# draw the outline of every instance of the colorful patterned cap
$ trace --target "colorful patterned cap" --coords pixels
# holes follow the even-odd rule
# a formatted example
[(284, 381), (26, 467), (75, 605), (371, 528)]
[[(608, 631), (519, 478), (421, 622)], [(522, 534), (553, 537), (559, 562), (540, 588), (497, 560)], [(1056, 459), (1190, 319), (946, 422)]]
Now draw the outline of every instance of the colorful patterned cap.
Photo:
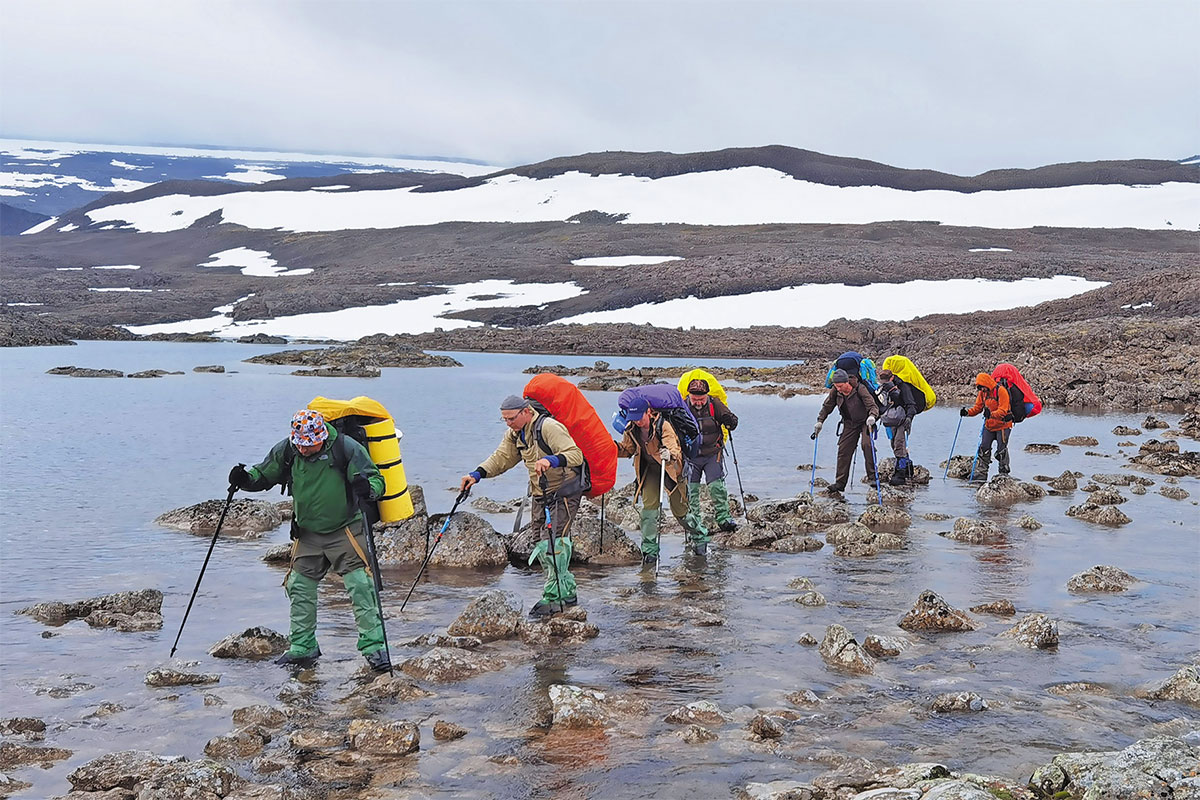
[(291, 440), (295, 445), (308, 447), (323, 443), (328, 437), (324, 416), (319, 412), (308, 409), (302, 409), (293, 416), (291, 424)]

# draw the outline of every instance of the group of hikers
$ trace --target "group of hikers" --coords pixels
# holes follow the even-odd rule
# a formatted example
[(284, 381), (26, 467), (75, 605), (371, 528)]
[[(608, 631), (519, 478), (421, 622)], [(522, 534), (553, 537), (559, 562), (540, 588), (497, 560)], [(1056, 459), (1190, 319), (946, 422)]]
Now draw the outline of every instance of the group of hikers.
[[(614, 440), (576, 386), (554, 375), (538, 376), (521, 395), (509, 395), (500, 404), (500, 416), (507, 428), (496, 451), (460, 479), (460, 502), (476, 484), (523, 463), (529, 473), (528, 496), (540, 540), (530, 561), (539, 560), (544, 576), (542, 596), (529, 613), (536, 618), (555, 615), (577, 604), (577, 583), (571, 571), (572, 529), (583, 496), (600, 497), (615, 484), (616, 456), (632, 459), (636, 481), (634, 500), (640, 504), (642, 566), (658, 565), (662, 495), (685, 532), (686, 547), (696, 556), (705, 556), (711, 536), (701, 515), (701, 484), (706, 482), (718, 529), (736, 531), (726, 484), (726, 448), (738, 423), (714, 377), (701, 370), (693, 370), (676, 387), (658, 384), (623, 391), (610, 426), (621, 437)], [(235, 490), (259, 491), (283, 484), (293, 497), (292, 560), (284, 586), (291, 603), (289, 648), (275, 663), (299, 667), (311, 666), (321, 654), (316, 638), (317, 585), (330, 569), (341, 577), (352, 602), (358, 633), (358, 649), (372, 670), (390, 671), (367, 508), (387, 492), (384, 479), (365, 446), (309, 407), (293, 415), (290, 436), (275, 445), (264, 461), (250, 468), (238, 463), (229, 473), (230, 499)], [(862, 449), (868, 474), (875, 473), (875, 439), (879, 423), (888, 431), (896, 461), (890, 482), (898, 486), (912, 480), (913, 468), (908, 447), (914, 417), (935, 403), (934, 393), (911, 360), (890, 355), (876, 375), (873, 363), (854, 352), (837, 359), (827, 376), (828, 393), (820, 409), (811, 438), (815, 440), (835, 406), (840, 413), (836, 476), (826, 493), (837, 497), (846, 487), (856, 446)], [(993, 444), (1001, 473), (1009, 473), (1008, 440), (1014, 421), (1013, 405), (1033, 393), (1009, 390), (1019, 375), (995, 378), (993, 373), (977, 375), (975, 404), (961, 409), (961, 416), (986, 416), (977, 456), (979, 474), (986, 477)], [(531, 386), (544, 377), (542, 397), (557, 409), (529, 396)]]

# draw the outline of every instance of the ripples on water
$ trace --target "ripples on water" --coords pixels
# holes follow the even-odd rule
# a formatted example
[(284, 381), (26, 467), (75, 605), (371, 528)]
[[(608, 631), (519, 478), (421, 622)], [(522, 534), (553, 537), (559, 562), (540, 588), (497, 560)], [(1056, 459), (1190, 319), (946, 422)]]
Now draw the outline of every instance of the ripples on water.
[[(1180, 479), (1192, 498), (1174, 502), (1155, 493), (1163, 477), (1151, 476), (1158, 485), (1121, 506), (1135, 521), (1119, 530), (1103, 529), (1063, 516), (1082, 493), (996, 509), (979, 508), (970, 489), (954, 480), (917, 489), (908, 548), (867, 559), (834, 558), (830, 548), (798, 555), (714, 550), (703, 568), (685, 570), (679, 539), (665, 539), (663, 570), (656, 581), (633, 567), (579, 569), (581, 599), (602, 636), (583, 645), (529, 653), (514, 642), (491, 646), (516, 666), (437, 690), (437, 697), (396, 706), (395, 717), (459, 720), (472, 732), (453, 744), (427, 741), (415, 765), (428, 792), (459, 796), (645, 797), (722, 796), (742, 781), (811, 777), (847, 753), (889, 764), (922, 759), (1019, 778), (1063, 749), (1116, 749), (1140, 737), (1195, 728), (1195, 708), (1136, 699), (1132, 693), (1170, 675), (1200, 647), (1197, 479)], [(217, 638), (255, 624), (286, 630), (288, 605), (278, 585), (283, 573), (258, 561), (268, 547), (287, 540), (284, 529), (256, 542), (219, 541), (178, 654), (224, 676), (212, 689), (148, 690), (141, 681), (148, 668), (164, 663), (209, 539), (156, 528), (151, 520), (164, 510), (222, 496), (227, 469), (238, 460), (253, 464), (284, 434), (291, 413), (316, 395), (376, 397), (397, 417), (410, 481), (424, 485), (432, 511), (448, 510), (457, 477), (487, 456), (503, 432), (494, 406), (528, 379), (519, 372), (533, 363), (589, 364), (588, 358), (457, 353), (464, 369), (388, 370), (377, 380), (297, 378), (285, 368), (238, 363), (268, 348), (227, 344), (85, 343), (76, 347), (0, 350), (0, 432), (5, 443), (0, 536), (6, 578), (0, 585), (0, 658), (5, 715), (38, 715), (50, 723), (46, 744), (74, 749), (77, 755), (49, 771), (21, 770), (32, 797), (66, 793), (66, 772), (99, 753), (132, 747), (199, 757), (208, 738), (229, 731), (231, 708), (274, 699), (286, 676), (269, 666), (213, 661), (204, 652)], [(766, 498), (792, 495), (807, 489), (808, 435), (820, 399), (735, 395), (738, 453), (746, 490)], [(1017, 428), (1012, 448), (1015, 475), (1122, 472), (1114, 425), (1138, 426), (1144, 414), (1079, 415), (1051, 410)], [(396, 660), (409, 655), (398, 642), (447, 625), (482, 588), (509, 588), (531, 603), (540, 590), (540, 575), (511, 568), (484, 573), (433, 570), (401, 618), (398, 589), (385, 596)], [(926, 587), (961, 608), (1000, 598), (1060, 621), (1059, 650), (1035, 653), (995, 639), (1012, 622), (979, 614), (980, 632), (934, 636), (905, 634), (894, 624)], [(146, 587), (165, 591), (163, 632), (125, 635), (72, 623), (42, 639), (43, 626), (11, 613), (26, 604)], [(644, 698), (652, 712), (607, 736), (548, 729), (548, 685), (570, 682)], [(837, 621), (856, 634), (906, 635), (915, 645), (865, 678), (827, 671), (816, 651), (795, 642)], [(349, 609), (339, 586), (326, 582), (320, 619), (324, 659), (317, 671), (319, 703), (340, 698), (358, 664)], [(810, 688), (825, 701), (792, 726), (778, 749), (743, 740), (750, 709), (786, 707), (785, 693)], [(679, 703), (711, 698), (737, 718), (712, 745), (684, 745), (661, 718)], [(947, 454), (958, 418), (954, 409), (937, 408), (919, 417), (912, 441), (915, 460), (933, 469)], [(1009, 532), (1005, 543), (987, 547), (959, 544), (935, 535), (953, 523), (921, 520), (928, 511), (991, 518)], [(1064, 586), (1070, 575), (1098, 563), (1117, 565), (1145, 581), (1130, 592), (1108, 596), (1069, 595)], [(46, 368), (65, 364), (130, 370), (181, 369), (188, 374), (148, 380), (78, 379), (43, 375)], [(993, 707), (982, 714), (935, 716), (926, 711), (934, 694), (959, 690), (978, 691)], [(1097, 448), (1064, 447), (1060, 457), (1022, 453), (1029, 441), (1054, 442), (1075, 433), (1098, 437)], [(797, 606), (787, 582), (807, 575), (830, 602), (820, 609)], [(476, 490), (498, 500), (522, 495), (524, 477), (516, 470)], [(1084, 680), (1104, 684), (1112, 695), (1050, 695), (1047, 685)], [(726, 618), (723, 627), (695, 627), (681, 609), (698, 606)], [(62, 700), (34, 692), (69, 682), (97, 686)], [(83, 719), (102, 701), (119, 702), (130, 710), (104, 719)], [(832, 475), (834, 436), (824, 436), (818, 461), (826, 478)], [(385, 570), (389, 587), (408, 586), (413, 568)], [(592, 392), (589, 397), (607, 420), (617, 395)], [(193, 374), (193, 365), (220, 363), (237, 374)], [(1012, 523), (1027, 512), (1046, 525), (1027, 533)], [(522, 760), (520, 769), (493, 764), (486, 758), (510, 753)], [(974, 447), (973, 420), (958, 437), (960, 454)], [(673, 361), (609, 358), (615, 367)], [(225, 708), (203, 705), (205, 691), (227, 700)], [(849, 500), (861, 511), (865, 487), (857, 486)], [(629, 462), (622, 462), (619, 484), (632, 478)]]

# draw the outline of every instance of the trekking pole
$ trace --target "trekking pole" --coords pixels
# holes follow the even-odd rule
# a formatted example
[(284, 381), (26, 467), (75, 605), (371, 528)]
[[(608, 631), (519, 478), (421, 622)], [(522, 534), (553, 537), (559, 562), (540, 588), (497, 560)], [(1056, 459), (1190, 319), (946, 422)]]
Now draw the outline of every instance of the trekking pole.
[(370, 561), (369, 567), (371, 571), (376, 592), (376, 608), (380, 622), (381, 631), (384, 641), (384, 647), (388, 660), (388, 671), (390, 676), (394, 677), (394, 670), (391, 663), (390, 651), (381, 597), (383, 585), (374, 539), (373, 526), (367, 512), (366, 501), (360, 497), (358, 502), (360, 514), (363, 518), (363, 526), (367, 543), (367, 554)]
[(878, 464), (877, 451), (875, 445), (875, 438), (879, 429), (875, 427), (869, 438), (871, 444), (872, 458), (874, 469), (878, 503), (882, 507), (883, 504), (878, 473)]
[(523, 512), (524, 505), (526, 500), (529, 499), (531, 490), (527, 488), (527, 493), (521, 500), (519, 504), (515, 520), (513, 526), (512, 533), (515, 534), (519, 532), (522, 526)]
[(560, 575), (557, 560), (557, 551), (552, 520), (552, 505), (557, 503), (557, 496), (554, 496), (553, 504), (547, 504), (547, 495), (548, 481), (544, 474), (539, 477), (539, 486), (542, 491), (542, 500), (546, 526), (550, 548), (549, 553), (551, 557), (552, 567), (558, 592), (559, 602), (562, 606), (563, 595)]
[(659, 564), (661, 557), (661, 531), (663, 523), (665, 494), (665, 460), (660, 457), (660, 498), (659, 515), (656, 528), (656, 549), (655, 576), (657, 577), (659, 570)]
[(811, 465), (810, 488), (810, 497), (813, 497), (815, 492), (815, 472), (818, 448), (819, 434), (814, 436), (814, 447), (813, 460)]
[(432, 557), (437, 545), (447, 530), (452, 519), (459, 505), (470, 494), (470, 486), (458, 495), (437, 536), (427, 553), (415, 579), (406, 596), (399, 611), (403, 611)]
[(975, 456), (972, 462), (972, 466), (969, 479), (969, 482), (973, 482), (977, 462), (979, 457), (979, 453), (982, 446), (983, 439), (986, 428), (986, 421), (981, 427), (980, 437)]
[(743, 518), (748, 522), (748, 515), (742, 480), (740, 476), (740, 470), (733, 439), (733, 432), (728, 430), (730, 450), (733, 458), (735, 469), (735, 473), (737, 476), (743, 511)]
[(943, 480), (946, 480), (955, 448), (958, 434), (961, 428), (963, 417), (960, 415), (956, 431), (952, 443), (950, 454), (947, 459), (946, 468), (944, 473)]
[(604, 535), (605, 513), (605, 504), (607, 492), (603, 495), (601, 495), (600, 514), (600, 527), (599, 536), (600, 540), (599, 549), (600, 554), (603, 554)]
[(227, 513), (238, 487), (231, 484), (228, 488), (228, 495), (220, 516), (190, 599), (178, 632), (170, 652), (170, 658), (174, 656), (181, 635), (189, 615), (218, 537)]

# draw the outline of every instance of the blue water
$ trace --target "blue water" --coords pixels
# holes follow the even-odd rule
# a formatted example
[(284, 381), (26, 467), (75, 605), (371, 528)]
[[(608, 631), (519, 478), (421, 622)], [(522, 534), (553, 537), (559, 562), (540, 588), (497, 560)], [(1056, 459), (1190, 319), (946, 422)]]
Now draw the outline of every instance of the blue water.
[[(593, 797), (724, 796), (739, 782), (815, 775), (829, 751), (866, 756), (885, 764), (924, 759), (1016, 777), (1063, 749), (1112, 749), (1153, 732), (1172, 717), (1196, 718), (1195, 709), (1132, 696), (1188, 662), (1200, 644), (1199, 480), (1180, 479), (1192, 497), (1178, 502), (1156, 495), (1163, 477), (1151, 475), (1157, 485), (1121, 506), (1135, 521), (1118, 531), (1098, 528), (1063, 515), (1082, 493), (993, 510), (980, 507), (962, 482), (937, 480), (916, 491), (908, 548), (867, 559), (842, 559), (825, 549), (808, 555), (715, 550), (696, 585), (670, 574), (681, 563), (678, 539), (666, 539), (663, 575), (647, 584), (636, 567), (580, 570), (580, 595), (602, 636), (584, 645), (531, 654), (514, 645), (496, 645), (516, 666), (437, 691), (440, 697), (395, 710), (395, 716), (455, 718), (473, 728), (468, 738), (448, 745), (427, 740), (418, 761), (421, 786), (435, 794), (533, 796), (565, 783)], [(463, 368), (386, 369), (378, 380), (291, 377), (290, 367), (244, 364), (241, 359), (277, 348), (233, 344), (91, 343), (76, 346), (0, 350), (0, 487), (0, 560), (0, 667), (5, 715), (35, 715), (52, 723), (46, 743), (76, 750), (76, 756), (50, 770), (22, 770), (18, 777), (35, 783), (26, 798), (66, 792), (65, 773), (100, 752), (135, 747), (199, 757), (206, 739), (230, 730), (229, 709), (252, 702), (271, 702), (286, 676), (265, 665), (218, 663), (204, 653), (215, 640), (253, 624), (287, 630), (281, 571), (259, 563), (262, 551), (287, 539), (282, 529), (257, 542), (219, 541), (178, 654), (224, 676), (213, 692), (229, 701), (228, 708), (204, 706), (202, 690), (147, 690), (140, 679), (165, 660), (209, 539), (161, 529), (152, 520), (163, 511), (224, 495), (226, 473), (237, 462), (255, 463), (286, 433), (290, 415), (316, 395), (346, 398), (365, 393), (386, 405), (398, 422), (409, 481), (423, 486), (432, 511), (448, 510), (459, 476), (487, 457), (504, 431), (498, 401), (522, 388), (530, 364), (590, 365), (594, 357), (456, 354)], [(924, 588), (933, 588), (959, 608), (1007, 596), (1021, 612), (1042, 610), (1059, 620), (1062, 643), (1056, 653), (1013, 650), (994, 639), (1011, 622), (985, 616), (981, 632), (924, 639), (865, 679), (832, 674), (797, 638), (839, 621), (857, 634), (905, 635), (894, 624)], [(744, 489), (765, 499), (807, 492), (811, 428), (821, 398), (734, 395), (737, 452)], [(1114, 425), (1138, 426), (1144, 414), (1072, 414), (1051, 409), (1018, 427), (1012, 441), (1016, 475), (1122, 472)], [(675, 705), (706, 696), (728, 709), (781, 707), (784, 693), (809, 687), (827, 700), (813, 720), (787, 734), (778, 757), (744, 742), (741, 725), (729, 725), (716, 745), (684, 746), (661, 720)], [(165, 591), (163, 631), (127, 635), (71, 623), (43, 639), (44, 626), (11, 612), (31, 603), (147, 587)], [(538, 732), (548, 684), (564, 680), (642, 697), (652, 703), (652, 714), (598, 743)], [(388, 611), (393, 642), (445, 625), (484, 587), (510, 588), (532, 603), (540, 577), (510, 568), (490, 573), (433, 571), (402, 618)], [(350, 617), (338, 586), (325, 586), (321, 616), (325, 700), (335, 696), (356, 664)], [(939, 473), (959, 419), (954, 408), (935, 408), (918, 417), (911, 442), (914, 459)], [(923, 512), (986, 516), (1010, 531), (1005, 544), (987, 547), (959, 544), (936, 535), (952, 523), (921, 520)], [(1144, 581), (1130, 593), (1102, 597), (1069, 595), (1064, 583), (1074, 573), (1100, 562), (1121, 567)], [(980, 692), (994, 707), (980, 716), (934, 718), (922, 711), (934, 693), (962, 689)], [(44, 375), (46, 368), (67, 364), (134, 371), (158, 367), (187, 373), (156, 379), (81, 379)], [(1029, 441), (1054, 442), (1075, 433), (1095, 436), (1102, 444), (1039, 457), (1021, 451)], [(1092, 680), (1112, 687), (1113, 697), (1053, 697), (1043, 687), (1065, 680)], [(516, 469), (475, 491), (500, 500), (523, 495), (525, 477)], [(801, 608), (786, 583), (805, 574), (830, 601), (824, 608)], [(723, 628), (697, 628), (684, 623), (683, 605), (703, 605), (727, 618)], [(82, 681), (97, 687), (64, 700), (34, 694), (38, 688)], [(103, 700), (121, 702), (130, 710), (102, 721), (83, 718)], [(832, 478), (834, 435), (821, 439), (818, 475)], [(662, 358), (607, 358), (613, 367), (686, 363)], [(484, 757), (509, 751), (527, 764), (519, 770), (498, 768)], [(957, 453), (971, 452), (978, 430), (969, 419), (958, 437)], [(588, 394), (606, 420), (615, 408), (616, 393)], [(1029, 512), (1046, 526), (1026, 533), (1010, 523)], [(396, 569), (387, 576), (391, 586), (407, 585), (413, 570)], [(227, 374), (192, 373), (192, 366), (223, 363)], [(849, 500), (861, 509), (866, 488), (856, 483)], [(706, 359), (696, 365), (771, 364)], [(621, 463), (618, 486), (633, 478), (628, 462)]]

